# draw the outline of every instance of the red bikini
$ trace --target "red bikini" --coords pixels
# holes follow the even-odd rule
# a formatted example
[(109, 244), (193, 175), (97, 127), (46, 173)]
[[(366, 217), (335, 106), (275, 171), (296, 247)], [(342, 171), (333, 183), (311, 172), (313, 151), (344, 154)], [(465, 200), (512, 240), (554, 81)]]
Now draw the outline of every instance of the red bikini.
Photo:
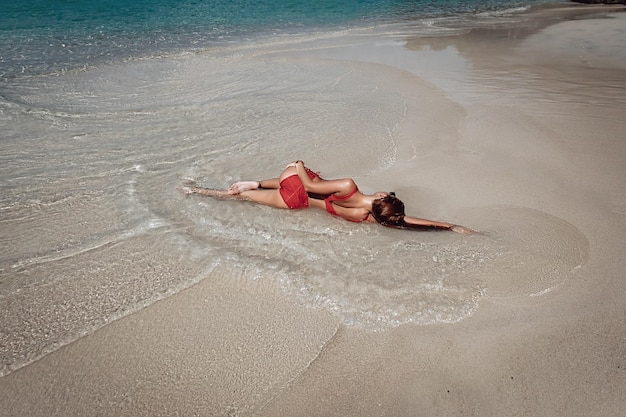
[[(309, 203), (309, 197), (298, 175), (295, 174), (283, 179), (280, 183), (280, 187), (279, 192), (287, 207), (291, 209), (299, 209), (308, 207)], [(359, 191), (356, 187), (353, 191), (344, 196), (337, 196), (333, 194), (324, 199), (326, 210), (331, 215), (341, 217), (349, 221), (356, 222), (362, 222), (367, 220), (369, 213), (362, 220), (356, 220), (345, 218), (337, 213), (333, 205), (333, 201), (345, 201), (355, 194)], [(318, 174), (308, 169), (305, 170), (311, 179), (320, 178)]]
[[(295, 174), (283, 179), (280, 183), (280, 187), (279, 192), (283, 200), (290, 209), (299, 209), (308, 207), (308, 195), (298, 175)], [(319, 177), (319, 175), (311, 170), (307, 169), (306, 172), (312, 180)]]
[(362, 220), (357, 220), (349, 219), (339, 215), (336, 211), (333, 205), (333, 201), (344, 201), (348, 199), (358, 192), (358, 187), (355, 187), (355, 189), (347, 195), (339, 197), (334, 194), (332, 194), (324, 200), (325, 202), (326, 211), (330, 214), (334, 216), (338, 216), (343, 218), (346, 220), (354, 222), (361, 222), (366, 221), (369, 216), (369, 212)]

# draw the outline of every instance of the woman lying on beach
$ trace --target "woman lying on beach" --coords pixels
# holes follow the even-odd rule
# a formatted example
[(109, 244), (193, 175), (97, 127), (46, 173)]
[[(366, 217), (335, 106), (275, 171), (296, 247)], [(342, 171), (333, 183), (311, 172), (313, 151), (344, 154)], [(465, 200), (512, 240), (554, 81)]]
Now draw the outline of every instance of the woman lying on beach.
[(418, 230), (450, 230), (463, 234), (474, 234), (473, 230), (458, 225), (406, 216), (404, 212), (404, 203), (392, 193), (378, 192), (372, 195), (362, 194), (352, 179), (324, 180), (316, 173), (305, 167), (303, 161), (296, 161), (285, 168), (279, 178), (257, 181), (244, 181), (235, 183), (226, 190), (216, 190), (193, 186), (184, 187), (180, 190), (187, 194), (199, 194), (214, 197), (244, 200), (279, 208), (299, 209), (311, 206), (325, 210), (332, 215), (354, 222), (375, 222), (387, 227)]

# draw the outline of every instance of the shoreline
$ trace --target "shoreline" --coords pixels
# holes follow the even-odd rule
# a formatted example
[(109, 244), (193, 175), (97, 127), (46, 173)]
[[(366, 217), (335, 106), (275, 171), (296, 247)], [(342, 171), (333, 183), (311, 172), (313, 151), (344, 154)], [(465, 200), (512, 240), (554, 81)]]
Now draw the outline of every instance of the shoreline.
[[(219, 271), (191, 287), (111, 323), (0, 379), (1, 415), (252, 415), (265, 416), (402, 415), (526, 415), (611, 416), (623, 410), (626, 379), (623, 345), (624, 284), (621, 276), (625, 266), (620, 252), (626, 232), (626, 190), (623, 183), (625, 148), (618, 133), (625, 130), (618, 105), (623, 100), (624, 84), (608, 86), (598, 82), (583, 84), (584, 100), (571, 89), (599, 74), (613, 73), (614, 67), (597, 66), (576, 51), (567, 72), (576, 84), (559, 84), (558, 74), (564, 74), (559, 55), (542, 49), (549, 38), (573, 36), (572, 28), (555, 23), (532, 32), (521, 41), (514, 36), (505, 39), (486, 28), (460, 37), (410, 40), (395, 67), (412, 71), (460, 102), (458, 124), (448, 128), (445, 139), (414, 167), (410, 158), (400, 158), (385, 179), (418, 175), (425, 185), (408, 198), (414, 207), (424, 195), (433, 196), (425, 211), (474, 220), (484, 226), (491, 220), (469, 209), (502, 205), (532, 208), (562, 219), (585, 237), (589, 251), (554, 289), (536, 296), (522, 290), (483, 298), (474, 314), (454, 324), (406, 325), (378, 332), (347, 327), (324, 309), (304, 308), (269, 281), (251, 281), (239, 271)], [(461, 62), (472, 62), (469, 88), (456, 88), (467, 80), (455, 66), (441, 71), (446, 50)], [(403, 59), (413, 53), (435, 59), (431, 74)], [(409, 138), (420, 126), (407, 121), (398, 135)], [(582, 29), (591, 19), (563, 21)], [(434, 184), (448, 184), (446, 201)], [(512, 68), (522, 68), (513, 77), (506, 72)], [(510, 94), (494, 98), (505, 86)], [(456, 76), (462, 83), (449, 83)]]

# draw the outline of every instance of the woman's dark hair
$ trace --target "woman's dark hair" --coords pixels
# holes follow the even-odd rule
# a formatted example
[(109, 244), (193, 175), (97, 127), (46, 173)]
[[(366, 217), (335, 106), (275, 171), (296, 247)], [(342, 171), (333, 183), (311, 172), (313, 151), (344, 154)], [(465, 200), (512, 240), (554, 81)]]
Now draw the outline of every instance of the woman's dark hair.
[(403, 202), (395, 196), (393, 191), (383, 198), (375, 199), (372, 203), (372, 214), (375, 220), (383, 226), (402, 229), (419, 230), (427, 231), (430, 230), (444, 230), (448, 228), (444, 227), (420, 225), (407, 223), (404, 219), (405, 215), (405, 206)]
[(387, 196), (374, 200), (372, 203), (372, 214), (376, 221), (382, 225), (392, 227), (400, 227), (404, 225), (405, 207), (404, 203), (399, 198), (395, 197), (395, 193), (391, 192)]

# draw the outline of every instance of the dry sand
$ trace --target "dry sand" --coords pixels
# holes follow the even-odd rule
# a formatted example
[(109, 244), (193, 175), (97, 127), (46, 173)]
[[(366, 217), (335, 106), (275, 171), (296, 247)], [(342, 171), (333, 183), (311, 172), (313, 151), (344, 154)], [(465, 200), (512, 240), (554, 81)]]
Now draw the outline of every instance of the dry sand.
[[(120, 320), (0, 379), (0, 416), (176, 415), (351, 416), (619, 416), (626, 407), (626, 262), (623, 257), (626, 238), (626, 89), (624, 53), (617, 39), (623, 39), (626, 14), (610, 18), (564, 21), (537, 31), (482, 30), (465, 36), (408, 42), (406, 53), (427, 54), (434, 60), (454, 50), (472, 65), (471, 77), (451, 66), (420, 74), (464, 106), (455, 137), (442, 144), (436, 161), (423, 160), (423, 171), (450, 185), (447, 207), (440, 210), (479, 223), (490, 220), (475, 207), (500, 205), (507, 214), (522, 206), (563, 221), (580, 233), (582, 262), (562, 281), (540, 293), (508, 281), (510, 291), (488, 292), (474, 315), (455, 324), (405, 325), (386, 331), (373, 332), (342, 326), (328, 311), (304, 309), (267, 282), (239, 279), (237, 271), (223, 271), (188, 289)], [(406, 170), (406, 161), (399, 161), (395, 172)], [(405, 135), (420, 127), (407, 124)], [(396, 67), (407, 66), (399, 55)], [(561, 16), (551, 9), (543, 14)]]

